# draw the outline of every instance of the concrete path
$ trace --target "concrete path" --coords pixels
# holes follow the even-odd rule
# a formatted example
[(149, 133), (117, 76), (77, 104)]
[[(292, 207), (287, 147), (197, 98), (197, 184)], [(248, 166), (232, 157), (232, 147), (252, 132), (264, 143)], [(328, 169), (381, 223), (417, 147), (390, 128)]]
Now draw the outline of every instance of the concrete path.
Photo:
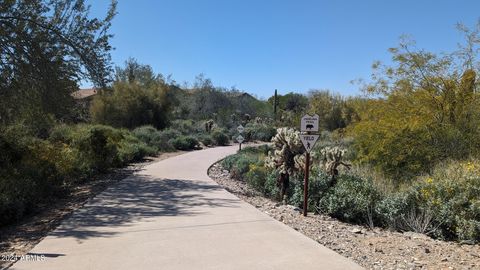
[(207, 176), (207, 168), (216, 161), (236, 151), (236, 146), (191, 152), (149, 165), (139, 173), (122, 181), (106, 190), (77, 211), (60, 226), (36, 246), (29, 255), (45, 255), (46, 261), (20, 261), (13, 265), (11, 269), (60, 269), (64, 270), (109, 269), (217, 269), (221, 270), (234, 269), (286, 269), (290, 270), (325, 269), (362, 269), (358, 265), (275, 220), (229, 193), (219, 186)]

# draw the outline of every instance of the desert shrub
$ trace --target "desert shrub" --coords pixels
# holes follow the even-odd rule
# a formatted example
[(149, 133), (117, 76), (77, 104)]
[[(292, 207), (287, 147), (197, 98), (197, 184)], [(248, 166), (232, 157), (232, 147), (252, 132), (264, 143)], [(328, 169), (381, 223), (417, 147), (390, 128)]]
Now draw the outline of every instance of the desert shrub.
[(339, 219), (356, 223), (370, 223), (369, 216), (373, 214), (373, 221), (377, 222), (379, 218), (375, 215), (374, 210), (377, 202), (381, 200), (381, 195), (375, 188), (372, 181), (370, 180), (351, 175), (344, 174), (337, 177), (337, 184), (326, 192), (319, 202), (319, 210)]
[(94, 98), (90, 109), (92, 118), (95, 123), (106, 124), (116, 127), (133, 128), (145, 125), (152, 125), (159, 129), (168, 126), (170, 118), (172, 104), (173, 100), (170, 94), (169, 86), (160, 81), (156, 81), (148, 84), (144, 84), (136, 82), (128, 82), (116, 81), (113, 85), (111, 90), (98, 93)]
[[(327, 175), (325, 172), (312, 169), (309, 179), (308, 194), (308, 211), (313, 211), (318, 212), (320, 200), (328, 189), (329, 188), (330, 180), (331, 176)], [(298, 207), (303, 207), (304, 189), (302, 174), (299, 178), (296, 185), (294, 183), (293, 193), (290, 199), (290, 203)]]
[(84, 152), (92, 162), (92, 166), (97, 170), (103, 172), (110, 167), (120, 165), (120, 161), (118, 157), (118, 149), (116, 143), (119, 139), (120, 135), (111, 128), (104, 126), (95, 126), (91, 127), (88, 127), (84, 132), (80, 133), (80, 140), (78, 141), (78, 145)]
[(453, 161), (441, 164), (435, 168), (432, 174), (419, 178), (414, 184), (402, 190), (386, 195), (384, 199), (378, 203), (376, 211), (381, 218), (384, 225), (398, 230), (419, 232), (428, 234), (434, 237), (449, 240), (462, 240), (480, 242), (480, 187), (480, 166), (477, 159), (465, 162)]
[(245, 180), (245, 174), (249, 171), (250, 167), (251, 164), (255, 164), (259, 160), (255, 157), (250, 155), (239, 155), (239, 156), (230, 170), (230, 173), (232, 177), (238, 180)]
[(18, 220), (33, 209), (37, 203), (47, 200), (53, 196), (61, 195), (66, 185), (66, 176), (71, 172), (73, 167), (70, 152), (67, 146), (50, 144), (46, 141), (30, 136), (19, 136), (10, 130), (0, 133), (0, 166), (0, 225), (7, 224)]
[(221, 163), (222, 167), (229, 171), (232, 169), (235, 163), (238, 158), (238, 155), (236, 154), (228, 156), (227, 157), (223, 159)]
[(215, 145), (221, 146), (225, 146), (229, 144), (229, 138), (226, 134), (221, 131), (217, 130), (215, 130), (214, 132), (213, 130), (211, 137), (212, 135), (213, 142), (214, 140)]
[(214, 142), (212, 136), (211, 136), (207, 134), (200, 134), (198, 135), (197, 136), (198, 140), (204, 145), (206, 146), (210, 146), (213, 145)]
[(171, 140), (180, 136), (181, 136), (181, 133), (174, 129), (168, 128), (159, 132), (159, 137), (156, 143), (156, 145), (159, 150), (159, 151), (168, 152), (175, 151), (176, 148), (172, 144)]
[(337, 147), (349, 150), (345, 154), (345, 160), (353, 160), (356, 158), (356, 154), (355, 149), (353, 146), (354, 139), (350, 137), (345, 137), (340, 135), (341, 133), (336, 131), (332, 132), (328, 131), (322, 131), (317, 142), (312, 150), (312, 156), (317, 157), (322, 157), (321, 151), (329, 146), (330, 148)]
[[(222, 166), (229, 171), (232, 177), (238, 180), (247, 180), (246, 175), (252, 167), (256, 172), (252, 172), (250, 176), (253, 178), (257, 177), (258, 175), (262, 173), (260, 167), (263, 167), (263, 164), (265, 156), (265, 148), (250, 147), (246, 147), (240, 151), (236, 154), (226, 157), (222, 162)], [(252, 182), (263, 181), (258, 179), (252, 180)], [(254, 184), (255, 187), (260, 185)]]
[(428, 229), (432, 235), (446, 239), (451, 239), (466, 240), (479, 242), (480, 240), (480, 163), (477, 159), (464, 162), (458, 162), (454, 161), (441, 164), (433, 171), (431, 175), (424, 177), (411, 187), (409, 193), (417, 208), (422, 207), (428, 210), (432, 215), (431, 228)]
[(261, 145), (253, 147), (244, 147), (239, 153), (255, 155), (259, 155), (259, 156), (263, 155), (264, 156), (268, 155), (269, 151), (273, 150), (272, 149), (272, 147), (266, 144), (265, 145)]
[(278, 174), (279, 173), (273, 170), (271, 171), (267, 171), (267, 173), (264, 186), (264, 192), (265, 196), (274, 199), (279, 199), (280, 194), (280, 190), (277, 184)]
[(249, 167), (248, 171), (244, 176), (248, 185), (254, 189), (262, 193), (263, 195), (265, 192), (265, 186), (267, 175), (267, 171), (263, 164), (257, 165), (259, 164), (250, 164)]
[[(86, 175), (95, 171), (104, 171), (112, 167), (118, 167), (130, 162), (138, 160), (145, 156), (154, 154), (156, 149), (152, 148), (135, 136), (130, 131), (123, 129), (116, 129), (108, 126), (98, 125), (78, 125), (74, 126), (60, 126), (53, 130), (49, 139), (53, 143), (66, 144), (77, 151), (79, 162), (77, 166), (83, 168)], [(143, 140), (149, 140), (144, 135)], [(147, 128), (142, 131), (149, 130)]]
[(162, 131), (158, 131), (158, 130), (151, 126), (142, 126), (133, 130), (133, 134), (139, 139), (143, 142), (149, 147), (150, 147), (157, 151), (168, 152), (176, 150), (170, 142), (171, 139), (180, 136), (180, 132), (176, 130), (172, 129), (166, 129)]
[(181, 136), (175, 138), (169, 141), (175, 147), (175, 149), (182, 150), (191, 150), (195, 149), (198, 145), (198, 142), (194, 137), (190, 136), (185, 136), (181, 135)]
[(178, 137), (182, 135), (178, 130), (172, 128), (168, 128), (166, 129), (160, 131), (160, 132), (163, 137), (167, 137), (171, 139), (174, 138)]
[(133, 135), (148, 145), (152, 146), (156, 144), (159, 139), (159, 132), (157, 129), (150, 125), (146, 125), (146, 126), (137, 127), (132, 131)]
[[(170, 127), (174, 128), (179, 132), (184, 135), (187, 135), (194, 134), (200, 131), (198, 126), (195, 125), (194, 121), (190, 119), (186, 120), (185, 120), (177, 119), (179, 120), (174, 120), (170, 125)], [(203, 129), (200, 130), (203, 131)]]
[(158, 148), (154, 146), (150, 146), (140, 140), (132, 134), (124, 134), (123, 140), (119, 141), (118, 148), (119, 148), (118, 153), (120, 161), (124, 164), (134, 161), (138, 161), (142, 160), (146, 156), (156, 155)]
[(250, 123), (248, 123), (245, 127), (244, 135), (246, 140), (249, 141), (255, 140), (269, 142), (276, 133), (276, 129), (273, 127), (266, 124)]
[(0, 135), (0, 225), (7, 224), (18, 220), (23, 216), (33, 210), (40, 203), (57, 198), (66, 194), (75, 183), (86, 179), (95, 173), (105, 171), (112, 167), (121, 166), (129, 162), (141, 159), (145, 155), (153, 154), (156, 150), (149, 147), (127, 130), (117, 129), (108, 126), (96, 125), (58, 125), (51, 131), (48, 140), (37, 138), (30, 132), (14, 126), (2, 129)]

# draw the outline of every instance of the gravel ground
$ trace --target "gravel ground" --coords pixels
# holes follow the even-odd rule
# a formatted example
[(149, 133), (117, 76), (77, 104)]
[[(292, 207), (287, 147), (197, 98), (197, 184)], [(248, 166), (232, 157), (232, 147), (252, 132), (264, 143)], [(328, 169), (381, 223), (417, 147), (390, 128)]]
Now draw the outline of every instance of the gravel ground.
[(480, 269), (480, 245), (467, 245), (436, 240), (424, 235), (410, 232), (400, 233), (378, 228), (371, 230), (365, 227), (345, 223), (324, 215), (315, 215), (311, 213), (305, 218), (299, 209), (289, 205), (284, 205), (266, 198), (246, 186), (247, 183), (230, 178), (229, 172), (224, 170), (218, 162), (210, 168), (209, 173), (210, 177), (230, 192), (278, 220), (342, 255), (351, 259), (368, 269)]

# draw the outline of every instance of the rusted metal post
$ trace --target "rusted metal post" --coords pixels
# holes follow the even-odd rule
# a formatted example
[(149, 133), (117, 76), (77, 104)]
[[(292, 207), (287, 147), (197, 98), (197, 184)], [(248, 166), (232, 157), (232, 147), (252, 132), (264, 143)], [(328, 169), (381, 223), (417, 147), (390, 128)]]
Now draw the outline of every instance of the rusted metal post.
[(306, 154), (305, 170), (304, 181), (304, 196), (303, 211), (303, 215), (306, 216), (307, 216), (308, 204), (308, 185), (309, 177), (310, 155), (308, 151)]

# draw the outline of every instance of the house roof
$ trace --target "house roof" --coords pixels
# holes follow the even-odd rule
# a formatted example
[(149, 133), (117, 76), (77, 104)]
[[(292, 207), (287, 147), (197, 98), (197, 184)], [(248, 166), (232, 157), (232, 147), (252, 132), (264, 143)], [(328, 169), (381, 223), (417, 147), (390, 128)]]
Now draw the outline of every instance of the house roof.
[(87, 98), (89, 97), (97, 94), (97, 89), (93, 88), (89, 88), (91, 89), (81, 89), (72, 93), (72, 95), (74, 98), (75, 99), (82, 99)]

